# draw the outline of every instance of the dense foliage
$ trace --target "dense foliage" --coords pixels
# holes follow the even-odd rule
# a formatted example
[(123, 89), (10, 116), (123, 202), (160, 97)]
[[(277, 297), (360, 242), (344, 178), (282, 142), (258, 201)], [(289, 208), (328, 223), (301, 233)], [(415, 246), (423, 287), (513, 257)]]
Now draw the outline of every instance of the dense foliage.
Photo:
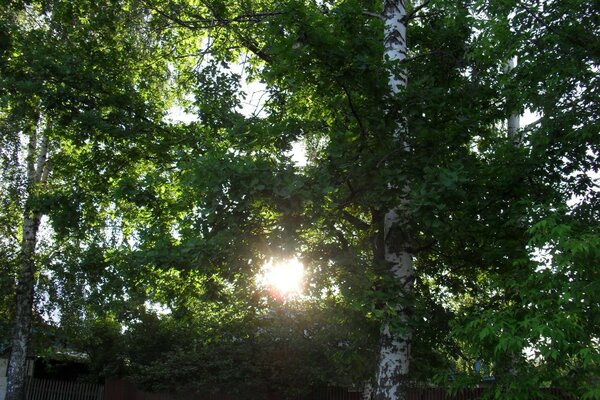
[[(551, 385), (582, 398), (600, 398), (600, 279), (598, 272), (600, 249), (598, 58), (600, 51), (597, 1), (435, 1), (409, 5), (408, 59), (400, 65), (384, 63), (381, 3), (369, 1), (163, 1), (114, 0), (105, 2), (55, 1), (5, 2), (0, 10), (0, 202), (0, 343), (8, 345), (24, 223), (29, 209), (44, 216), (36, 250), (36, 295), (32, 341), (37, 351), (65, 348), (87, 353), (96, 378), (125, 375), (152, 389), (234, 390), (241, 394), (291, 393), (326, 384), (361, 385), (373, 378), (381, 321), (390, 321), (393, 330), (413, 332), (411, 375), (414, 382), (454, 388), (491, 381), (489, 394), (517, 400)], [(381, 261), (384, 212), (395, 207), (409, 220), (400, 240), (409, 242), (417, 273), (414, 294), (403, 297)], [(298, 256), (307, 268), (306, 294), (301, 299), (282, 301), (256, 285), (255, 276), (268, 259)], [(33, 185), (27, 179), (27, 148), (35, 140), (39, 155), (46, 137), (51, 168), (47, 183)], [(539, 119), (520, 128), (518, 141), (507, 137), (505, 122), (509, 115), (534, 112)], [(409, 85), (397, 96), (390, 95), (386, 75), (406, 69)], [(412, 313), (407, 324), (397, 316), (396, 304), (403, 301)], [(291, 151), (301, 143), (306, 150), (305, 163), (295, 163)], [(408, 127), (401, 146), (393, 135), (399, 120)], [(515, 69), (505, 68), (511, 58), (518, 59)], [(177, 110), (193, 118), (173, 116)]]

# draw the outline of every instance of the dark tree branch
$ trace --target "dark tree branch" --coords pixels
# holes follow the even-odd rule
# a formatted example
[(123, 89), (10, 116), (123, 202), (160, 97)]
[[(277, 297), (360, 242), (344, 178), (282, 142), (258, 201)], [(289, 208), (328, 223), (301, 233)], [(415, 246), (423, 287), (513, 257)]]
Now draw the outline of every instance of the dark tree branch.
[(385, 16), (379, 13), (378, 13), (367, 11), (366, 10), (362, 12), (362, 14), (369, 17), (373, 17), (385, 22), (386, 19)]
[(250, 38), (243, 36), (239, 33), (237, 33), (240, 40), (243, 45), (250, 51), (262, 60), (268, 64), (272, 63), (272, 58), (270, 54), (259, 48), (256, 42)]
[[(270, 12), (261, 12), (245, 14), (241, 14), (232, 18), (226, 18), (215, 16), (207, 18), (202, 16), (194, 15), (194, 19), (183, 19), (165, 11), (148, 0), (144, 3), (151, 9), (161, 16), (178, 25), (192, 30), (205, 29), (210, 29), (218, 27), (232, 27), (237, 23), (258, 23), (266, 18), (286, 14), (283, 12), (276, 11)], [(243, 45), (262, 60), (268, 63), (272, 61), (271, 56), (263, 50), (251, 39), (242, 34), (238, 30), (234, 30)], [(215, 10), (211, 10), (210, 13), (216, 14)]]
[(257, 23), (268, 17), (283, 15), (287, 13), (280, 11), (260, 12), (241, 14), (230, 18), (220, 17), (216, 15), (217, 13), (212, 10), (207, 6), (213, 15), (212, 17), (206, 17), (196, 14), (188, 14), (194, 18), (192, 19), (183, 19), (165, 11), (151, 2), (150, 0), (146, 0), (145, 3), (150, 9), (156, 12), (160, 15), (177, 24), (192, 29), (202, 29), (216, 27), (227, 27), (235, 23)]
[(334, 224), (330, 224), (330, 229), (332, 229), (335, 235), (340, 242), (344, 250), (348, 250), (350, 248), (350, 244), (343, 234), (342, 232), (341, 232), (332, 225)]
[(358, 112), (353, 103), (352, 98), (349, 92), (344, 84), (338, 81), (344, 92), (348, 101), (349, 106), (351, 111), (359, 126), (362, 136), (366, 138), (368, 136), (366, 130), (363, 125), (362, 120)]
[(410, 251), (414, 254), (418, 254), (424, 251), (425, 251), (429, 250), (435, 246), (438, 242), (437, 240), (432, 240), (427, 243), (417, 247), (411, 247)]
[(191, 29), (195, 29), (197, 28), (192, 22), (183, 20), (177, 17), (165, 12), (161, 9), (153, 4), (149, 0), (144, 2), (150, 10), (154, 11), (161, 16), (172, 22), (176, 23), (177, 25)]
[(412, 149), (405, 142), (402, 147), (398, 147), (392, 150), (386, 154), (380, 159), (376, 165), (376, 168), (379, 168), (388, 158), (394, 154), (402, 151), (403, 152), (408, 152)]
[(225, 27), (235, 23), (256, 23), (260, 22), (264, 19), (269, 17), (283, 15), (287, 13), (274, 10), (273, 12), (260, 12), (244, 14), (240, 14), (234, 17), (230, 18), (224, 18), (216, 17), (208, 18), (197, 15), (193, 15), (194, 19), (189, 21), (194, 23), (209, 24), (213, 26), (221, 26)]
[(429, 5), (430, 1), (431, 0), (425, 0), (423, 3), (418, 6), (414, 7), (410, 12), (409, 11), (403, 19), (403, 21), (406, 25), (410, 20), (414, 19), (417, 13), (425, 7)]
[(342, 217), (348, 222), (357, 228), (363, 230), (367, 230), (371, 228), (371, 226), (367, 223), (345, 210), (342, 210)]

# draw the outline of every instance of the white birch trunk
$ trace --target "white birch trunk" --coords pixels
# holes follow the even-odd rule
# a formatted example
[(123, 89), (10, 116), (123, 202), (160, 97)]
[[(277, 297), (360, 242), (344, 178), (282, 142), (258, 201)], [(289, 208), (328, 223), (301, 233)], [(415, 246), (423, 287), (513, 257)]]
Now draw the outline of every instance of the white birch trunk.
[[(520, 116), (518, 112), (514, 112), (509, 115), (507, 122), (507, 136), (513, 145), (518, 148), (522, 145), (522, 138), (520, 130)], [(512, 352), (511, 352), (510, 356), (510, 360), (511, 364), (509, 374), (516, 376), (517, 374), (518, 355)], [(509, 71), (515, 68), (517, 64), (516, 59), (510, 59), (507, 63), (506, 67), (507, 71)]]
[[(26, 201), (23, 217), (22, 238), (20, 260), (20, 264), (16, 294), (15, 320), (14, 320), (10, 359), (7, 370), (7, 385), (6, 400), (25, 400), (25, 382), (27, 370), (27, 357), (33, 312), (33, 303), (35, 280), (36, 248), (38, 231), (41, 219), (41, 214), (32, 209), (31, 205)], [(27, 166), (27, 192), (29, 198), (37, 186), (46, 182), (49, 173), (48, 152), (48, 139), (46, 135), (42, 138), (38, 148), (38, 139), (35, 127), (30, 134), (26, 160)]]
[(508, 138), (516, 145), (520, 145), (521, 139), (519, 134), (520, 122), (520, 116), (517, 114), (511, 114), (508, 119), (507, 124)]
[[(407, 395), (410, 360), (411, 333), (407, 326), (408, 318), (406, 306), (398, 303), (395, 308), (399, 319), (404, 329), (400, 332), (391, 331), (389, 322), (384, 322), (380, 334), (380, 344), (379, 359), (376, 375), (376, 386), (374, 394), (374, 400), (405, 400)], [(391, 275), (404, 296), (412, 292), (414, 279), (413, 256), (407, 251), (406, 234), (405, 236), (407, 221), (396, 208), (386, 212), (384, 223), (384, 257)], [(407, 51), (406, 34), (407, 13), (404, 0), (384, 0), (384, 18), (385, 22), (384, 41), (384, 61), (392, 62), (396, 69), (397, 64), (405, 59)], [(407, 75), (402, 69), (399, 73), (390, 72), (388, 83), (392, 96), (397, 94), (407, 85)], [(406, 133), (405, 121), (398, 121), (394, 134), (398, 146), (408, 149), (408, 145), (403, 137)], [(407, 194), (409, 189), (407, 184), (404, 189)]]
[[(522, 139), (519, 132), (520, 126), (520, 115), (517, 113), (511, 113), (507, 121), (507, 131), (509, 140), (516, 146), (520, 146)], [(516, 67), (516, 59), (510, 59), (507, 63), (506, 70), (509, 71)]]
[(373, 391), (373, 387), (371, 383), (370, 382), (366, 382), (363, 386), (361, 394), (361, 400), (371, 400), (372, 398)]

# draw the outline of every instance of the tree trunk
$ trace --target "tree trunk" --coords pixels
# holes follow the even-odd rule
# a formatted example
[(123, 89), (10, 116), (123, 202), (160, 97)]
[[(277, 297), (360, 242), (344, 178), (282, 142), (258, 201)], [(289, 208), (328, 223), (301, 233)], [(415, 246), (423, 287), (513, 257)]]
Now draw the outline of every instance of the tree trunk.
[(363, 387), (361, 393), (361, 400), (371, 400), (372, 398), (373, 391), (373, 387), (371, 383), (369, 382), (367, 382), (363, 384)]
[[(521, 145), (522, 138), (521, 138), (519, 133), (520, 125), (520, 115), (515, 112), (510, 114), (507, 121), (507, 129), (508, 137), (512, 142), (517, 147)], [(516, 59), (510, 59), (507, 63), (506, 67), (507, 71), (510, 71), (516, 67)]]
[(16, 297), (16, 304), (11, 353), (9, 362), (6, 400), (23, 400), (25, 396), (24, 388), (25, 384), (28, 346), (33, 312), (33, 301), (35, 278), (35, 249), (40, 219), (39, 215), (25, 215), (23, 226), (23, 233), (20, 264)]
[[(518, 111), (510, 110), (512, 111), (509, 116), (507, 120), (507, 136), (513, 145), (518, 148), (522, 145), (522, 137), (520, 131), (520, 116)], [(519, 359), (519, 355), (511, 351), (509, 355), (510, 359), (510, 367), (509, 374), (515, 376), (517, 375), (517, 367)], [(516, 59), (511, 58), (507, 63), (507, 71), (510, 71), (516, 67), (517, 63)]]
[[(379, 359), (376, 375), (376, 385), (374, 396), (374, 400), (403, 400), (407, 398), (408, 386), (408, 377), (410, 362), (411, 332), (408, 326), (408, 308), (406, 304), (395, 304), (398, 321), (402, 324), (402, 330), (398, 332), (392, 328), (389, 321), (384, 321), (380, 334), (380, 344)], [(392, 209), (387, 212), (384, 219), (384, 259), (402, 297), (406, 298), (412, 292), (414, 280), (413, 255), (409, 253), (406, 234), (407, 226), (407, 217), (401, 215), (399, 209)], [(405, 59), (407, 51), (406, 34), (407, 15), (404, 0), (385, 0), (384, 5), (385, 30), (384, 35), (384, 59), (397, 68), (397, 64)], [(402, 69), (398, 75), (390, 73), (388, 83), (391, 94), (396, 95), (406, 86), (407, 80), (406, 74)], [(409, 147), (404, 138), (407, 129), (404, 121), (398, 121), (394, 133), (394, 140), (407, 151)], [(404, 189), (407, 194), (409, 189), (407, 184)]]
[(47, 162), (48, 146), (48, 137), (43, 137), (38, 150), (35, 128), (29, 136), (29, 141), (27, 157), (27, 191), (28, 195), (23, 216), (22, 241), (21, 245), (20, 264), (16, 294), (15, 318), (13, 328), (12, 344), (7, 373), (7, 391), (5, 400), (25, 400), (25, 382), (27, 371), (27, 356), (33, 313), (33, 300), (34, 296), (37, 235), (41, 219), (41, 214), (33, 210), (30, 199), (37, 186), (46, 182), (49, 171), (49, 166)]

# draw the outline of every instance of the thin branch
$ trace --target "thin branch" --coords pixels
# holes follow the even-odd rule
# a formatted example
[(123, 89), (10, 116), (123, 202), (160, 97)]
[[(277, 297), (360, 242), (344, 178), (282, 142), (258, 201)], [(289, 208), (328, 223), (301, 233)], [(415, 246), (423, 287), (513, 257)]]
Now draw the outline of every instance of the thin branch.
[(410, 147), (407, 143), (403, 142), (403, 146), (402, 147), (398, 147), (392, 150), (386, 154), (380, 159), (376, 165), (376, 168), (378, 168), (392, 155), (400, 151), (407, 152), (411, 150)]
[[(214, 17), (206, 18), (196, 15), (194, 19), (183, 19), (164, 11), (150, 2), (151, 1), (145, 1), (149, 8), (165, 18), (181, 26), (192, 30), (203, 29), (211, 29), (222, 27), (231, 27), (236, 23), (257, 23), (268, 17), (286, 14), (283, 12), (278, 11), (268, 12), (260, 12), (248, 14), (241, 14), (232, 18), (226, 18)], [(271, 59), (270, 55), (263, 50), (259, 48), (257, 44), (249, 38), (236, 31), (241, 43), (249, 50), (265, 62), (270, 63)], [(211, 13), (215, 14), (215, 10), (210, 10)]]
[(238, 36), (242, 44), (249, 50), (262, 60), (269, 64), (271, 63), (272, 57), (266, 52), (258, 47), (258, 45), (250, 38), (242, 36), (238, 31)]
[(329, 227), (334, 231), (335, 235), (338, 239), (342, 245), (345, 251), (346, 250), (350, 248), (350, 245), (348, 241), (345, 237), (342, 232), (341, 232), (332, 225)]
[(172, 22), (176, 23), (177, 25), (185, 27), (191, 29), (196, 29), (197, 27), (193, 24), (188, 21), (185, 21), (172, 15), (165, 12), (159, 8), (155, 6), (148, 1), (144, 2), (149, 8)]
[(364, 10), (362, 13), (363, 15), (376, 18), (381, 20), (385, 22), (386, 19), (384, 15), (382, 14)]
[(358, 124), (362, 134), (365, 138), (368, 136), (365, 128), (362, 122), (362, 120), (355, 107), (350, 94), (345, 85), (342, 83), (338, 81), (338, 82), (342, 88), (347, 98), (350, 109), (352, 113)]
[(190, 14), (196, 19), (188, 21), (194, 23), (202, 23), (204, 24), (209, 23), (213, 26), (228, 26), (234, 23), (244, 23), (248, 22), (253, 23), (257, 23), (268, 17), (284, 15), (287, 12), (277, 11), (270, 12), (260, 12), (244, 14), (238, 14), (237, 16), (230, 18), (222, 18), (218, 17), (206, 18), (198, 15)]
[(428, 243), (418, 247), (411, 247), (410, 252), (413, 254), (418, 254), (422, 252), (430, 249), (434, 247), (433, 246), (437, 244), (438, 242), (437, 240), (433, 240)]
[(367, 230), (371, 228), (371, 225), (365, 222), (361, 219), (353, 215), (347, 211), (346, 210), (342, 210), (342, 217), (348, 222), (357, 228), (363, 230)]
[(406, 24), (407, 23), (414, 18), (419, 11), (430, 4), (430, 0), (425, 0), (423, 3), (418, 6), (414, 7), (409, 13), (407, 13), (402, 22)]
[[(231, 18), (214, 17), (206, 17), (196, 14), (190, 14), (194, 19), (183, 19), (166, 12), (154, 4), (149, 1), (145, 1), (145, 4), (152, 10), (156, 12), (160, 15), (177, 24), (191, 29), (208, 28), (217, 27), (215, 26), (226, 27), (236, 23), (257, 23), (268, 17), (283, 15), (287, 13), (280, 11), (259, 12), (243, 14), (240, 14)], [(214, 16), (215, 13), (211, 10)]]

